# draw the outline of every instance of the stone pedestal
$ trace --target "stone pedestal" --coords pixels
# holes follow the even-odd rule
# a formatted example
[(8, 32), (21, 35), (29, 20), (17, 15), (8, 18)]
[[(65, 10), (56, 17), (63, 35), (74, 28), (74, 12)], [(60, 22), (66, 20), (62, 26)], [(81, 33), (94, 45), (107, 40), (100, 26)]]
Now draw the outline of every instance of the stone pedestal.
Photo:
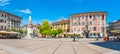
[(32, 39), (33, 37), (33, 30), (32, 23), (31, 16), (29, 16), (29, 23), (27, 27), (27, 37), (26, 35), (24, 39)]
[(32, 39), (33, 35), (32, 24), (29, 24), (27, 27), (27, 36), (23, 39)]

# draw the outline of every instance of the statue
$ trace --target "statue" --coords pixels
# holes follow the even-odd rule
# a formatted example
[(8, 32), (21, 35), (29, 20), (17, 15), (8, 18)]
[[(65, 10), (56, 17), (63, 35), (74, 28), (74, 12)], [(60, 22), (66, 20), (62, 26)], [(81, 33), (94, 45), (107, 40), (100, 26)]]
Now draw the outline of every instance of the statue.
[(88, 30), (88, 25), (86, 25), (85, 28), (84, 33), (86, 38), (90, 38), (89, 37), (90, 30)]
[(33, 17), (29, 16), (29, 21), (27, 27), (27, 37), (26, 35), (24, 39), (32, 39), (33, 35), (33, 31), (32, 22), (32, 18)]

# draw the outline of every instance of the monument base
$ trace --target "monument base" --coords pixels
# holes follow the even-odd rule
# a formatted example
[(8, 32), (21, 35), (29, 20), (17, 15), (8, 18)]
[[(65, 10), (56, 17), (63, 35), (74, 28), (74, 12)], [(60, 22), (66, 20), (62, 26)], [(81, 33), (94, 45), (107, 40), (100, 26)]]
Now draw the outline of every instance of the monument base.
[(28, 35), (23, 38), (24, 39), (34, 39), (29, 35)]

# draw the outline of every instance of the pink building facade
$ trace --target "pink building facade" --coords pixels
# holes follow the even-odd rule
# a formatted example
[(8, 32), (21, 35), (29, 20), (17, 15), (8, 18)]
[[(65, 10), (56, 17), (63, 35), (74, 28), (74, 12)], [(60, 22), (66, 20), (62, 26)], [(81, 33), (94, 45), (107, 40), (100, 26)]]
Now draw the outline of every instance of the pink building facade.
[(70, 16), (70, 33), (76, 34), (80, 34), (80, 36), (85, 36), (85, 32), (84, 31), (86, 30), (86, 26), (87, 26), (87, 30), (89, 30), (89, 37), (95, 37), (100, 36), (104, 36), (105, 33), (106, 35), (106, 19), (107, 13), (105, 12), (85, 12), (87, 13), (74, 14)]

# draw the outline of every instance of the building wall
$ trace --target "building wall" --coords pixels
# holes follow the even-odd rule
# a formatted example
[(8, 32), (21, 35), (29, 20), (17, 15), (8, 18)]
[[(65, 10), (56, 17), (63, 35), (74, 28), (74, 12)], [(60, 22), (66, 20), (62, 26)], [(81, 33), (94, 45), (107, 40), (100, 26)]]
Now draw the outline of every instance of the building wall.
[(120, 20), (115, 21), (117, 22), (110, 22), (109, 24), (109, 28), (115, 30), (120, 30)]
[[(9, 31), (13, 28), (17, 30), (21, 29), (20, 28), (20, 26), (22, 18), (14, 15), (6, 12), (0, 11), (0, 26), (1, 30), (5, 30)], [(3, 27), (3, 28), (2, 29), (2, 27)]]
[(84, 36), (84, 32), (82, 31), (86, 30), (85, 27), (87, 25), (88, 25), (88, 29), (90, 32), (90, 34), (88, 35), (93, 36), (98, 36), (98, 34), (101, 35), (99, 34), (106, 33), (106, 13), (104, 12), (89, 12), (87, 13), (75, 14), (70, 16), (70, 33), (81, 34), (81, 36)]
[(8, 29), (7, 22), (7, 17), (3, 17), (8, 14), (0, 12), (0, 30), (7, 30)]
[[(36, 36), (40, 37), (39, 33), (39, 29), (40, 27), (38, 25), (32, 24), (32, 28), (35, 34), (33, 35), (38, 35)], [(28, 24), (24, 25), (22, 28), (23, 32), (27, 31), (27, 28)]]
[(61, 29), (65, 32), (69, 32), (69, 23), (65, 23), (61, 24), (54, 24), (52, 27), (53, 30)]
[(63, 34), (58, 35), (61, 36), (67, 36), (66, 33), (69, 33), (70, 29), (70, 21), (68, 20), (63, 20), (56, 22), (52, 23), (52, 28), (53, 30), (62, 29), (63, 30)]

